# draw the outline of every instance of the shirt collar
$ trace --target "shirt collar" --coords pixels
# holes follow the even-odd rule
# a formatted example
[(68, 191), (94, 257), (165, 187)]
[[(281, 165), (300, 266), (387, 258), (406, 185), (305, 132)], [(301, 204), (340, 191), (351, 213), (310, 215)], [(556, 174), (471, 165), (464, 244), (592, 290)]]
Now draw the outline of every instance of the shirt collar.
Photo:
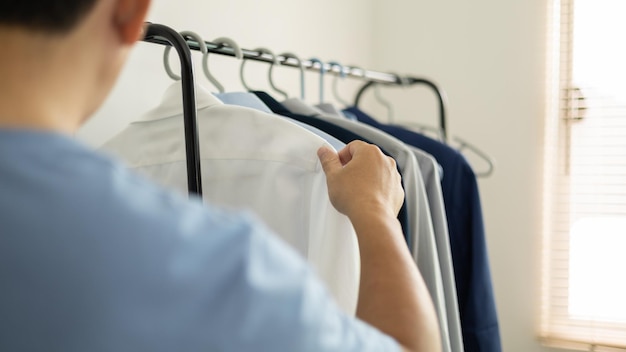
[[(178, 81), (167, 88), (159, 105), (153, 109), (144, 114), (138, 121), (151, 121), (182, 115), (183, 113), (182, 86), (182, 82)], [(195, 88), (196, 96), (196, 109), (201, 109), (217, 105), (223, 105), (223, 103), (205, 88), (196, 84)]]
[(348, 112), (353, 114), (356, 118), (359, 121), (371, 125), (375, 127), (383, 126), (383, 124), (382, 124), (377, 121), (372, 117), (355, 106), (348, 108), (344, 110), (344, 112)]
[(295, 114), (303, 115), (308, 116), (320, 116), (325, 114), (322, 111), (314, 107), (309, 105), (303, 101), (297, 98), (289, 98), (282, 102), (282, 103), (288, 110)]
[(260, 91), (253, 91), (252, 93), (255, 95), (275, 113), (278, 114), (287, 116), (291, 114), (290, 111), (277, 101), (268, 94), (264, 92)]

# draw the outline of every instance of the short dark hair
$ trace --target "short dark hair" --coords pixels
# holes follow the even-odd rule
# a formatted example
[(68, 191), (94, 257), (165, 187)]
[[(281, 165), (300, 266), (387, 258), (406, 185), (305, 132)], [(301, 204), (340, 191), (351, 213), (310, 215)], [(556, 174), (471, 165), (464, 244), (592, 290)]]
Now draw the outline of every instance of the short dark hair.
[(63, 33), (68, 31), (78, 24), (83, 17), (92, 9), (98, 0), (0, 0), (0, 25), (4, 25), (21, 27), (27, 29), (49, 31), (53, 33)]

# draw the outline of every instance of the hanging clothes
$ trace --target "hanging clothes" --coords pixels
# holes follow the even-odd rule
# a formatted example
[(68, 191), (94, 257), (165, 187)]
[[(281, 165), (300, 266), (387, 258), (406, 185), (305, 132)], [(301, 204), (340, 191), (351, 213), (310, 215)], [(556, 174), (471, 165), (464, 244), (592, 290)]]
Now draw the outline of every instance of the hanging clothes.
[(223, 103), (228, 105), (232, 105), (250, 108), (270, 114), (273, 112), (257, 97), (253, 94), (245, 92), (228, 92), (226, 93), (213, 93), (213, 95), (219, 99)]
[[(356, 140), (361, 140), (373, 144), (371, 141), (348, 130), (327, 122), (314, 117), (296, 114), (291, 113), (286, 107), (264, 92), (258, 91), (252, 92), (259, 97), (274, 113), (293, 119), (293, 120), (308, 124), (317, 128), (333, 136), (346, 144)], [(405, 200), (398, 214), (398, 219), (401, 225), (405, 239), (410, 248), (411, 245), (411, 239), (410, 237), (408, 213), (406, 207), (407, 204), (405, 196)], [(392, 156), (383, 148), (380, 149), (388, 156)], [(402, 181), (404, 187), (404, 178)]]
[[(342, 118), (326, 115), (319, 115), (315, 117), (347, 129), (367, 138), (390, 153), (396, 160), (401, 170), (406, 176), (407, 185), (405, 189), (412, 232), (412, 253), (428, 288), (434, 303), (439, 319), (442, 338), (442, 351), (463, 351), (459, 314), (456, 299), (456, 291), (447, 228), (441, 228), (439, 223), (438, 232), (434, 232), (430, 203), (421, 169), (426, 170), (429, 178), (434, 170), (432, 165), (434, 161), (423, 154), (419, 155), (421, 160), (428, 165), (420, 166), (417, 160), (417, 155), (413, 149), (394, 137), (371, 126)], [(316, 112), (303, 102), (292, 98), (286, 105), (292, 112), (305, 114)], [(434, 210), (445, 211), (441, 208)], [(439, 188), (439, 197), (441, 193)]]
[[(273, 113), (255, 94), (244, 92), (230, 92), (226, 93), (213, 94), (224, 103), (228, 105), (232, 105), (251, 108), (260, 111), (273, 114)], [(305, 129), (321, 137), (337, 150), (343, 149), (346, 145), (334, 137), (316, 128), (298, 121), (291, 120), (292, 122)]]
[[(433, 157), (421, 151), (409, 146), (392, 136), (368, 125), (344, 119), (327, 120), (369, 138), (379, 145), (384, 146), (389, 150), (393, 150), (411, 153), (416, 159), (419, 170), (417, 180), (417, 188), (414, 195), (418, 202), (416, 206), (418, 211), (416, 221), (420, 224), (418, 232), (418, 251), (414, 253), (423, 276), (428, 285), (436, 307), (441, 306), (438, 311), (446, 319), (439, 317), (442, 322), (442, 334), (446, 331), (449, 338), (448, 345), (451, 351), (463, 351), (462, 335), (449, 237), (437, 164)], [(431, 263), (439, 269), (441, 274), (429, 273), (424, 269), (428, 266), (425, 262)], [(426, 278), (434, 274), (437, 280)], [(428, 253), (432, 250), (436, 250), (435, 254)], [(442, 285), (441, 290), (435, 286)], [(442, 295), (435, 295), (436, 291)], [(435, 248), (431, 247), (434, 242)]]
[(361, 139), (373, 144), (377, 145), (389, 155), (395, 159), (403, 179), (407, 207), (408, 216), (408, 223), (411, 241), (412, 245), (419, 246), (415, 241), (417, 234), (422, 233), (427, 234), (426, 238), (432, 237), (432, 225), (427, 207), (421, 207), (417, 204), (422, 197), (425, 197), (425, 193), (421, 191), (423, 184), (419, 179), (419, 167), (412, 152), (402, 143), (398, 143), (390, 142), (382, 137), (382, 143), (378, 143), (377, 138), (380, 140), (380, 135), (373, 134), (362, 133), (351, 128), (351, 125), (342, 125), (336, 122), (337, 118), (325, 116), (317, 109), (310, 106), (298, 99), (292, 98), (283, 103), (285, 107), (292, 113), (307, 117), (309, 121), (320, 121), (348, 131), (355, 134)]
[[(349, 219), (335, 210), (329, 201), (325, 175), (316, 153), (319, 147), (327, 144), (323, 139), (281, 118), (252, 109), (224, 104), (209, 92), (198, 89), (197, 94), (198, 121), (203, 191), (204, 199), (218, 205), (247, 209), (259, 216), (274, 232), (308, 259), (339, 304), (347, 313), (354, 314), (357, 305), (360, 271), (360, 261), (357, 238)], [(162, 185), (185, 193), (187, 187), (185, 146), (182, 116), (181, 84), (177, 82), (168, 89), (161, 104), (107, 142), (103, 148), (122, 158), (128, 166), (148, 176)]]
[(352, 107), (345, 110), (355, 115), (362, 122), (382, 130), (411, 145), (431, 154), (443, 168), (442, 188), (450, 238), (450, 244), (456, 284), (464, 347), (466, 352), (501, 352), (501, 344), (495, 299), (491, 279), (480, 200), (476, 178), (469, 164), (460, 153), (442, 143), (401, 127), (380, 123), (356, 107)]
[(345, 114), (338, 108), (334, 105), (329, 103), (322, 103), (315, 106), (315, 107), (324, 113), (330, 116), (333, 116), (342, 118), (346, 118)]

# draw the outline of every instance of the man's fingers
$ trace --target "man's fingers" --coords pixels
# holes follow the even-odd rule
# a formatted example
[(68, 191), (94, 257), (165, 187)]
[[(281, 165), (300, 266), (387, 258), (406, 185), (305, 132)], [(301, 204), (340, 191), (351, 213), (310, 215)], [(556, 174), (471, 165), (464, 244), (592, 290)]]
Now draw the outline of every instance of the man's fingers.
[[(369, 150), (370, 152), (374, 150), (382, 155), (379, 148), (374, 145), (361, 141), (357, 140), (352, 142), (351, 142), (344, 148), (337, 153), (325, 147), (320, 148), (318, 151), (318, 155), (324, 166), (324, 169), (326, 173), (340, 167), (342, 167), (349, 163), (356, 155), (365, 151)], [(326, 165), (325, 160), (327, 160), (330, 164)]]
[(328, 174), (336, 171), (342, 169), (342, 164), (337, 153), (325, 146), (319, 148), (317, 153), (322, 165), (324, 172)]
[(356, 140), (351, 142), (344, 148), (338, 153), (340, 161), (344, 166), (351, 161), (354, 155), (361, 149), (369, 145), (368, 143), (358, 140)]
[(349, 162), (352, 160), (352, 152), (349, 146), (347, 146), (338, 152), (338, 157), (342, 165), (344, 166)]

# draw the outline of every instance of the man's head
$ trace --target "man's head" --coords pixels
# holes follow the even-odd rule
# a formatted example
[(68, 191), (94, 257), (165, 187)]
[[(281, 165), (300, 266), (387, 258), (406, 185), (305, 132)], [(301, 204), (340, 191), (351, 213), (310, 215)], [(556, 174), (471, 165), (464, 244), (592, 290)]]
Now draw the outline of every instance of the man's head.
[(10, 0), (5, 0), (0, 3), (0, 24), (25, 28), (35, 31), (46, 31), (54, 33), (64, 33), (72, 29), (87, 13), (93, 9), (97, 0), (78, 0), (48, 1), (44, 0), (36, 1)]
[(132, 45), (140, 38), (150, 0), (67, 0), (61, 1), (39, 0), (2, 0), (0, 4), (0, 41), (4, 44), (0, 55), (0, 104), (0, 125), (12, 125), (60, 129), (70, 133), (101, 105), (112, 87)]

